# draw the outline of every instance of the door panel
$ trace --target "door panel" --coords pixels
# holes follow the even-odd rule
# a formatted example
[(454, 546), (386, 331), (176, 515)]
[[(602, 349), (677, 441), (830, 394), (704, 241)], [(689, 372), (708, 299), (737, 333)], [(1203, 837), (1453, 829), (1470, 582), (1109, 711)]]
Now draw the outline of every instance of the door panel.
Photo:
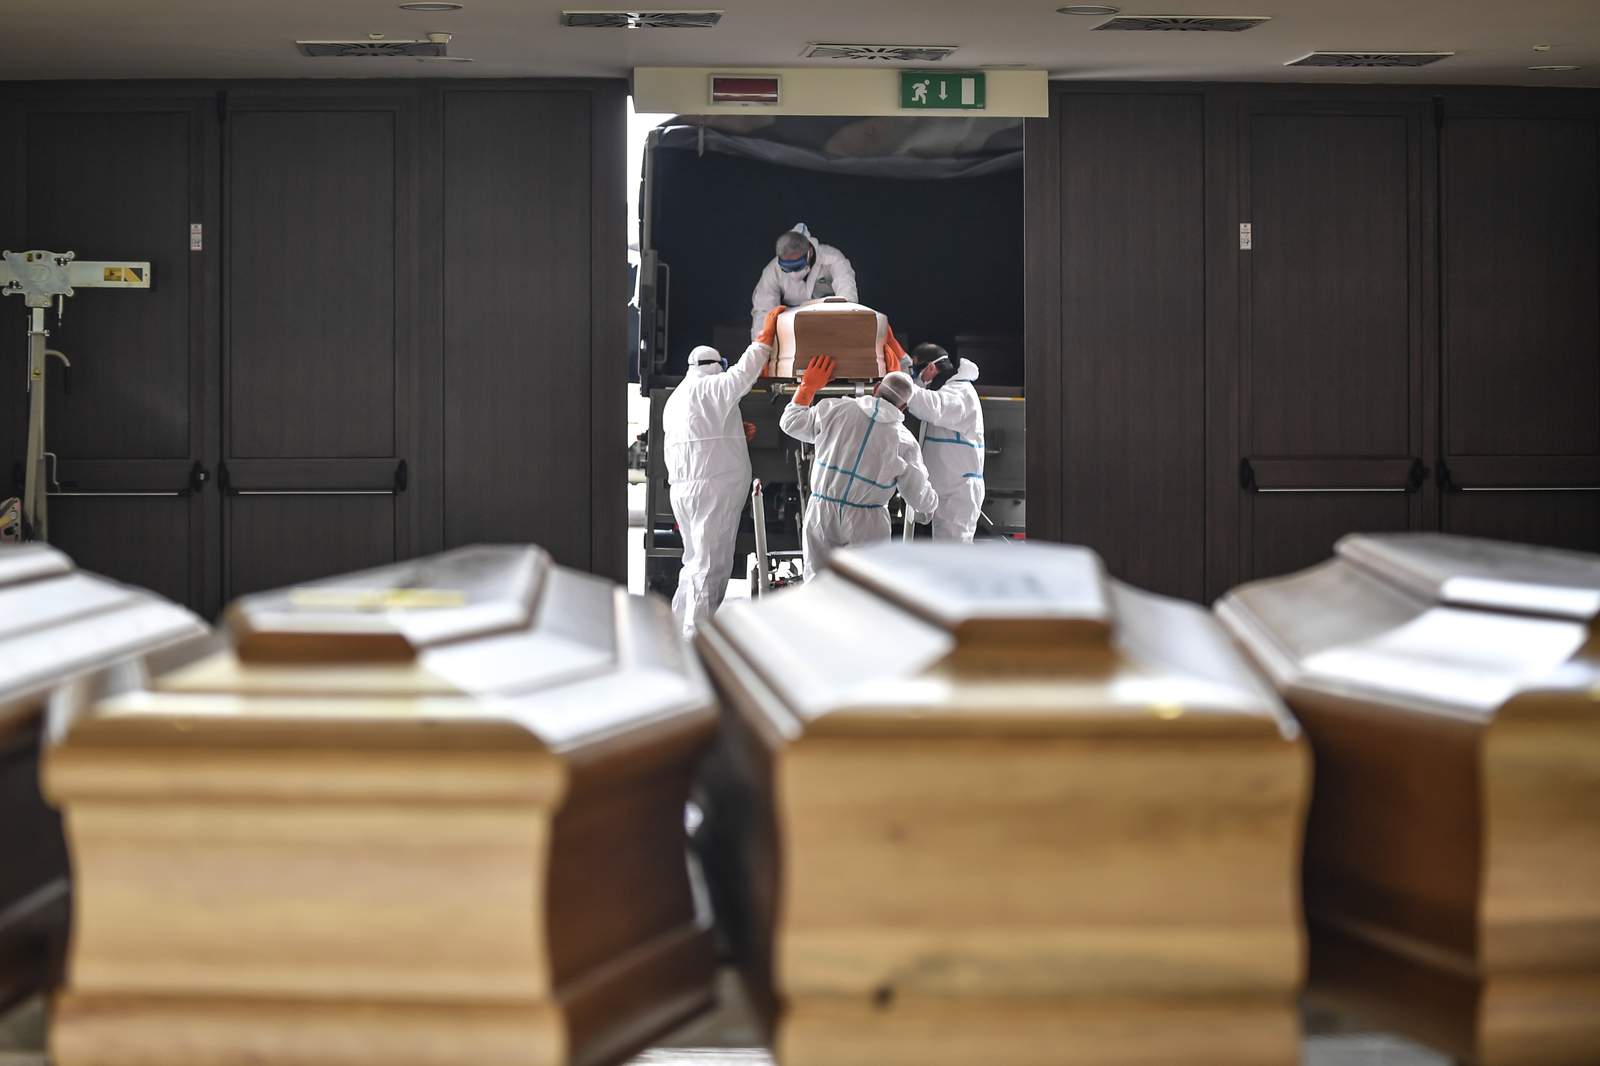
[(52, 319), (50, 346), (64, 351), (73, 362), (70, 394), (57, 375), (48, 392), (49, 447), (63, 459), (120, 457), (177, 458), (190, 456), (191, 374), (188, 334), (190, 306), (189, 263), (191, 116), (184, 112), (31, 114), (27, 126), (28, 247), (75, 252), (81, 260), (150, 260), (153, 286), (147, 291), (86, 291), (73, 297), (58, 328)]
[(1401, 116), (1256, 115), (1251, 127), (1250, 185), (1254, 248), (1251, 252), (1250, 393), (1254, 399), (1248, 447), (1253, 455), (1278, 457), (1387, 456), (1408, 454), (1413, 418), (1410, 391), (1411, 340), (1408, 317), (1408, 144), (1406, 119)]
[(1059, 99), (1061, 199), (1061, 396), (1065, 461), (1059, 464), (1064, 506), (1064, 539), (1096, 548), (1119, 579), (1166, 594), (1200, 599), (1204, 590), (1204, 302), (1203, 107), (1197, 94), (1077, 94)]
[(138, 574), (138, 584), (179, 603), (190, 602), (190, 561), (185, 550), (188, 543), (188, 501), (166, 497), (64, 497), (50, 500), (53, 543), (68, 554), (80, 568), (109, 576)]
[(1444, 440), (1447, 493), (1443, 510), (1443, 527), (1450, 532), (1600, 552), (1600, 284), (1600, 197), (1600, 121), (1594, 116), (1447, 115), (1442, 131)]
[[(190, 223), (208, 223), (213, 209), (205, 180), (216, 111), (201, 99), (102, 98), (37, 96), (20, 104), (19, 192), (11, 237), (0, 233), (0, 246), (74, 252), (80, 260), (146, 260), (152, 264), (151, 288), (131, 291), (84, 289), (67, 300), (64, 319), (49, 313), (50, 344), (72, 360), (70, 392), (62, 369), (52, 361), (48, 385), (45, 447), (59, 457), (54, 469), (57, 486), (49, 499), (51, 539), (85, 568), (158, 592), (202, 612), (215, 592), (212, 554), (207, 549), (209, 494), (191, 494), (191, 470), (206, 455), (206, 363), (213, 357), (207, 330), (208, 270), (206, 253), (189, 250)], [(27, 410), (17, 389), (19, 423), (9, 437), (21, 454)], [(21, 301), (6, 298), (0, 312), (21, 327)]]
[(1251, 569), (1258, 575), (1280, 574), (1302, 569), (1330, 558), (1335, 542), (1346, 533), (1404, 531), (1411, 527), (1410, 498), (1400, 493), (1320, 493), (1304, 495), (1267, 492), (1254, 498)]
[(1459, 118), (1446, 121), (1443, 139), (1446, 438), (1448, 456), (1600, 455), (1600, 317), (1594, 310), (1600, 295), (1600, 206), (1596, 122), (1582, 119)]
[(593, 191), (591, 176), (591, 96), (587, 93), (551, 91), (445, 92), (444, 223), (445, 409), (445, 545), (486, 541), (539, 543), (564, 565), (591, 566), (592, 463), (613, 463), (610, 455), (594, 456), (591, 392), (591, 218)]
[(1444, 497), (1444, 528), (1452, 533), (1551, 546), (1589, 552), (1600, 552), (1600, 492), (1485, 491), (1450, 493)]
[(410, 408), (416, 309), (413, 105), (410, 94), (377, 92), (357, 97), (231, 96), (227, 130), (226, 203), (228, 218), (227, 332), (224, 366), (224, 454), (218, 482), (225, 495), (225, 586), (229, 598), (254, 590), (385, 563), (409, 553), (415, 525), (403, 479), (395, 477), (413, 440)]
[(229, 337), (228, 434), (230, 458), (369, 457), (395, 455), (396, 311), (395, 115), (385, 111), (272, 111), (238, 113), (230, 118)]
[(396, 497), (384, 495), (247, 495), (230, 497), (227, 552), (229, 590), (233, 597), (394, 562)]
[(1283, 101), (1246, 104), (1241, 122), (1241, 221), (1252, 224), (1251, 248), (1234, 251), (1240, 263), (1241, 352), (1240, 439), (1246, 462), (1242, 467), (1241, 577), (1262, 577), (1323, 559), (1344, 532), (1417, 528), (1423, 521), (1426, 456), (1424, 368), (1428, 330), (1425, 290), (1424, 157), (1430, 117), (1419, 105)]

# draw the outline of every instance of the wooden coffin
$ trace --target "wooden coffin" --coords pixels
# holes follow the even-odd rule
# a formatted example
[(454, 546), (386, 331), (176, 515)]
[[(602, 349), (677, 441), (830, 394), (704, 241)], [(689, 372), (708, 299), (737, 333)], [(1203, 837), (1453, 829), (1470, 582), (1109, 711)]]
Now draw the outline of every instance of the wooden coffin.
[(1302, 723), (1314, 749), (1316, 786), (1308, 826), (1304, 892), (1312, 931), (1312, 991), (1324, 1002), (1398, 1029), (1478, 1066), (1567, 1066), (1600, 1063), (1600, 651), (1600, 557), (1432, 534), (1351, 536), (1339, 542), (1334, 560), (1298, 574), (1244, 586), (1218, 604), (1219, 617), (1271, 676)]
[(46, 545), (0, 547), (0, 1008), (46, 985), (56, 973), (66, 938), (69, 904), (68, 863), (58, 815), (45, 804), (39, 790), (38, 769), (44, 711), (52, 693), (80, 675), (142, 652), (202, 637), (208, 629), (195, 615), (152, 594), (74, 570), (70, 559)]
[(595, 1064), (617, 1062), (709, 1002), (713, 962), (708, 934), (693, 902), (685, 857), (684, 812), (691, 766), (716, 726), (710, 690), (663, 605), (554, 564), (537, 548), (474, 548), (241, 601), (226, 616), (235, 647), (137, 685), (109, 677), (99, 693), (63, 713), (44, 763), (47, 796), (64, 811), (79, 891), (67, 976), (49, 1033), (55, 1066), (414, 1066)]
[(897, 544), (839, 554), (832, 573), (793, 591), (723, 608), (699, 644), (725, 705), (724, 738), (707, 771), (709, 856), (720, 904), (782, 1066), (1106, 1066), (1290, 1066), (1300, 1060), (1295, 999), (1303, 973), (1298, 864), (1309, 760), (1290, 718), (1204, 610), (1107, 580), (1093, 552), (1063, 546)]
[(777, 342), (767, 377), (799, 377), (814, 356), (827, 354), (836, 361), (835, 380), (874, 380), (885, 374), (884, 349), (888, 326), (886, 317), (870, 308), (835, 297), (828, 297), (787, 310), (779, 316), (777, 323)]

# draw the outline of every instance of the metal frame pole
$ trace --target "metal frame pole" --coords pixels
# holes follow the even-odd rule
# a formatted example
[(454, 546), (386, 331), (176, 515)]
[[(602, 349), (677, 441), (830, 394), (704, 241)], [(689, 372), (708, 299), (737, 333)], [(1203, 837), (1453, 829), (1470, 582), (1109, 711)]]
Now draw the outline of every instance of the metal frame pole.
[(29, 337), (28, 379), (29, 403), (24, 493), (21, 505), (25, 535), (40, 541), (48, 540), (47, 490), (48, 484), (45, 467), (45, 393), (48, 331), (45, 327), (45, 308), (32, 307)]

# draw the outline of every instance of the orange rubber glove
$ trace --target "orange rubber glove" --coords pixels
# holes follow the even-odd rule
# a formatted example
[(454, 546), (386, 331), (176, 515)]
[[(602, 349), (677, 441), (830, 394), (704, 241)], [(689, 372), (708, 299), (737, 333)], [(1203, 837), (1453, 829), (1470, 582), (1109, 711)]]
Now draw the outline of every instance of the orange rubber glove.
[(834, 360), (825, 355), (819, 355), (810, 361), (802, 376), (801, 383), (794, 396), (794, 402), (802, 406), (810, 406), (817, 391), (829, 383), (832, 379), (836, 364)]
[(755, 424), (746, 420), (743, 424), (744, 435), (747, 442), (753, 442), (757, 432), (757, 428)]
[(767, 314), (761, 331), (758, 337), (758, 342), (770, 347), (775, 343), (777, 319), (786, 309), (782, 304), (770, 310)]
[(907, 357), (906, 352), (895, 336), (891, 325), (887, 330), (885, 345), (885, 351), (889, 357), (886, 361), (885, 373), (901, 370)]

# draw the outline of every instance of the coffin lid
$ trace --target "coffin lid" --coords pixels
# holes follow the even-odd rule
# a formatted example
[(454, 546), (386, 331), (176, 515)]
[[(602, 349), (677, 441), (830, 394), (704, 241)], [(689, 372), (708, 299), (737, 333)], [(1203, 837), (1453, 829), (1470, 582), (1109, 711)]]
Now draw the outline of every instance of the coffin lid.
[(1239, 657), (1212, 618), (1196, 606), (1147, 594), (1107, 579), (1098, 556), (1084, 547), (996, 542), (972, 545), (887, 543), (838, 553), (829, 572), (804, 586), (747, 603), (726, 605), (702, 637), (702, 649), (714, 671), (777, 731), (790, 738), (839, 734), (1103, 736), (1140, 735), (1294, 736), (1296, 729), (1282, 707)]
[(1540, 693), (1539, 700), (1518, 702), (1519, 713), (1593, 715), (1593, 694), (1600, 691), (1600, 666), (1593, 658), (1593, 628), (1600, 609), (1600, 558), (1551, 549), (1436, 534), (1351, 535), (1338, 542), (1334, 559), (1299, 573), (1248, 584), (1230, 592), (1218, 605), (1218, 615), (1282, 691), (1312, 689), (1345, 698), (1486, 722), (1523, 694)]
[(479, 546), (242, 599), (226, 615), (237, 647), (179, 665), (140, 683), (106, 692), (75, 730), (79, 740), (169, 734), (179, 743), (230, 744), (272, 743), (337, 747), (540, 746), (553, 750), (593, 749), (659, 727), (667, 734), (710, 727), (710, 692), (663, 603), (629, 595), (606, 580), (554, 565), (545, 551), (526, 546)]
[(241, 659), (249, 661), (377, 661), (413, 659), (425, 648), (528, 626), (539, 585), (552, 565), (548, 555), (537, 548), (474, 546), (429, 557), (243, 597), (227, 609), (225, 619)]
[(0, 548), (0, 736), (37, 715), (47, 694), (75, 676), (178, 642), (200, 638), (208, 631), (204, 623), (190, 612), (151, 593), (74, 569), (68, 556), (43, 544)]
[(1335, 545), (1337, 555), (1413, 594), (1438, 604), (1572, 619), (1592, 623), (1600, 614), (1600, 556), (1513, 543), (1432, 533), (1345, 536)]

